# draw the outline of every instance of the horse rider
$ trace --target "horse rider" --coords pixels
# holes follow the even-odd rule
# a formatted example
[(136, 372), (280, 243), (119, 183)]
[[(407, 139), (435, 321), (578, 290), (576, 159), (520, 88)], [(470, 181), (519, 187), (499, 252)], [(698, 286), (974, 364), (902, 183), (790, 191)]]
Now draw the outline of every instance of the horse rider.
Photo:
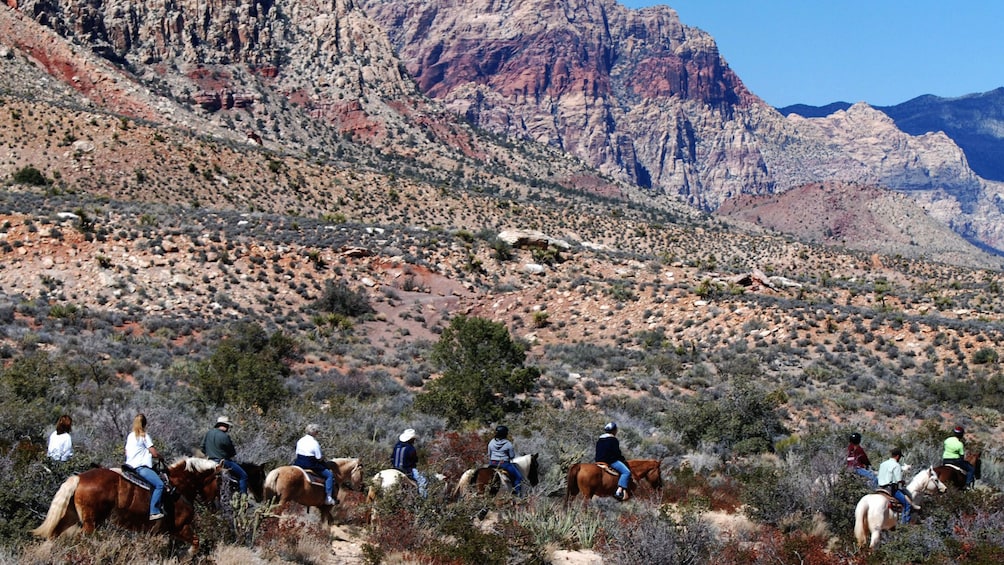
[(878, 487), (877, 476), (875, 472), (870, 469), (870, 461), (865, 451), (860, 445), (862, 437), (860, 433), (855, 432), (850, 435), (849, 444), (847, 450), (846, 465), (849, 470), (858, 475), (867, 478), (872, 488)]
[(248, 475), (240, 465), (232, 460), (236, 457), (236, 450), (229, 434), (232, 423), (227, 416), (220, 416), (213, 427), (204, 434), (201, 448), (207, 458), (223, 465), (238, 481), (238, 490), (241, 495), (247, 495)]
[(73, 456), (72, 441), (70, 434), (72, 427), (72, 420), (69, 415), (63, 414), (58, 418), (54, 432), (50, 436), (48, 442), (47, 453), (48, 457), (54, 461), (61, 462), (66, 462)]
[(625, 498), (630, 481), (631, 472), (621, 451), (617, 437), (618, 427), (615, 422), (608, 422), (604, 427), (604, 433), (600, 435), (596, 443), (595, 456), (595, 461), (599, 463), (605, 463), (615, 470), (620, 474), (618, 481), (618, 487), (613, 497), (622, 502)]
[(966, 474), (966, 478), (964, 488), (971, 488), (975, 480), (975, 470), (974, 466), (964, 459), (965, 455), (964, 439), (965, 429), (961, 426), (956, 426), (953, 431), (953, 435), (944, 440), (944, 449), (942, 457), (942, 464), (955, 466), (964, 470)]
[(418, 488), (420, 496), (427, 497), (427, 478), (417, 470), (418, 456), (414, 443), (417, 436), (415, 429), (409, 428), (405, 430), (400, 434), (397, 442), (394, 447), (392, 455), (392, 463), (393, 467), (404, 474), (415, 482)]
[(153, 458), (160, 460), (161, 456), (153, 445), (153, 440), (146, 431), (147, 420), (144, 414), (140, 413), (134, 417), (132, 428), (126, 439), (125, 447), (126, 465), (131, 467), (145, 480), (153, 487), (150, 501), (149, 520), (158, 520), (164, 517), (161, 502), (165, 486), (164, 482), (153, 468)]
[(494, 437), (488, 444), (488, 458), (490, 467), (503, 469), (512, 478), (513, 492), (519, 497), (521, 493), (521, 485), (523, 477), (519, 469), (512, 461), (516, 457), (514, 446), (508, 438), (508, 428), (504, 425), (500, 425), (496, 428)]
[(327, 466), (324, 461), (320, 446), (315, 436), (319, 433), (320, 427), (312, 422), (305, 427), (305, 435), (297, 441), (296, 446), (294, 465), (314, 472), (324, 478), (325, 501), (324, 505), (333, 506), (339, 503), (332, 496), (334, 484), (334, 474)]
[(912, 506), (910, 499), (910, 493), (901, 487), (903, 483), (902, 476), (902, 468), (899, 462), (902, 456), (902, 452), (900, 448), (896, 447), (891, 450), (889, 458), (880, 465), (877, 477), (879, 488), (886, 491), (902, 504), (903, 508), (901, 519), (901, 523), (905, 524), (909, 523)]

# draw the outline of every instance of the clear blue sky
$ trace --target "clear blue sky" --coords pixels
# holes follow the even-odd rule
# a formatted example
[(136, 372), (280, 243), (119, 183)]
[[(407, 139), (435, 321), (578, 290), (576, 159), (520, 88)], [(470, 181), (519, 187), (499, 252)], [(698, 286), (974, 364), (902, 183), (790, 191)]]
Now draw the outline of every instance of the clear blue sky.
[(751, 91), (771, 105), (780, 107), (796, 103), (819, 105), (837, 101), (853, 102), (864, 101), (877, 106), (897, 104), (927, 93), (947, 98), (1004, 87), (1004, 0), (655, 0), (619, 0), (623, 5), (633, 8), (662, 4), (676, 9), (683, 24), (705, 30), (713, 36), (723, 57)]

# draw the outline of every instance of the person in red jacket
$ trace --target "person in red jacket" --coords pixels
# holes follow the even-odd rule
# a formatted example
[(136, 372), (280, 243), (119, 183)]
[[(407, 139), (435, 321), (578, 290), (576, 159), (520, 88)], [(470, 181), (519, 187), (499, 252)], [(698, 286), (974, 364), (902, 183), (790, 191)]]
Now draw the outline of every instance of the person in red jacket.
[(870, 469), (870, 461), (864, 449), (860, 445), (862, 435), (855, 432), (850, 435), (847, 451), (846, 464), (848, 469), (858, 475), (867, 478), (872, 488), (877, 488), (877, 476), (875, 472)]

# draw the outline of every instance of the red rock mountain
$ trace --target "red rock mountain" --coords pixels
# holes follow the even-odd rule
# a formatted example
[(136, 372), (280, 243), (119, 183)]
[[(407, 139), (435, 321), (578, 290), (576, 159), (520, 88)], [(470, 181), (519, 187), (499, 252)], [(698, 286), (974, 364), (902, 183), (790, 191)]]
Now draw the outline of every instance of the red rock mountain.
[[(822, 119), (785, 118), (745, 88), (707, 33), (682, 23), (675, 11), (665, 5), (633, 11), (611, 0), (545, 0), (518, 2), (494, 0), (310, 0), (301, 2), (181, 1), (172, 3), (71, 0), (9, 0), (0, 12), (0, 86), (9, 92), (71, 105), (87, 106), (214, 135), (325, 160), (371, 165), (394, 156), (432, 177), (445, 178), (462, 167), (552, 182), (663, 207), (678, 199), (708, 212), (743, 194), (775, 194), (812, 182), (832, 180), (873, 184), (903, 192), (935, 218), (967, 238), (997, 249), (1004, 248), (1004, 227), (997, 204), (1002, 188), (973, 175), (961, 151), (945, 134), (905, 135), (884, 115), (862, 104)], [(486, 130), (547, 145), (550, 149), (483, 136), (457, 116)], [(559, 158), (559, 150), (580, 160)]]

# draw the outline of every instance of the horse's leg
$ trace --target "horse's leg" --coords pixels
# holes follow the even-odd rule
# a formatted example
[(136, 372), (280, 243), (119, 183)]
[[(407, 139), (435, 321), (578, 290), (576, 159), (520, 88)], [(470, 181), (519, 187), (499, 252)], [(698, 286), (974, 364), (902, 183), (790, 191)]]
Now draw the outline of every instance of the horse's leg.
[(864, 546), (867, 541), (868, 523), (867, 516), (868, 512), (866, 499), (862, 498), (857, 505), (855, 509), (855, 521), (854, 532), (855, 538), (859, 546)]

